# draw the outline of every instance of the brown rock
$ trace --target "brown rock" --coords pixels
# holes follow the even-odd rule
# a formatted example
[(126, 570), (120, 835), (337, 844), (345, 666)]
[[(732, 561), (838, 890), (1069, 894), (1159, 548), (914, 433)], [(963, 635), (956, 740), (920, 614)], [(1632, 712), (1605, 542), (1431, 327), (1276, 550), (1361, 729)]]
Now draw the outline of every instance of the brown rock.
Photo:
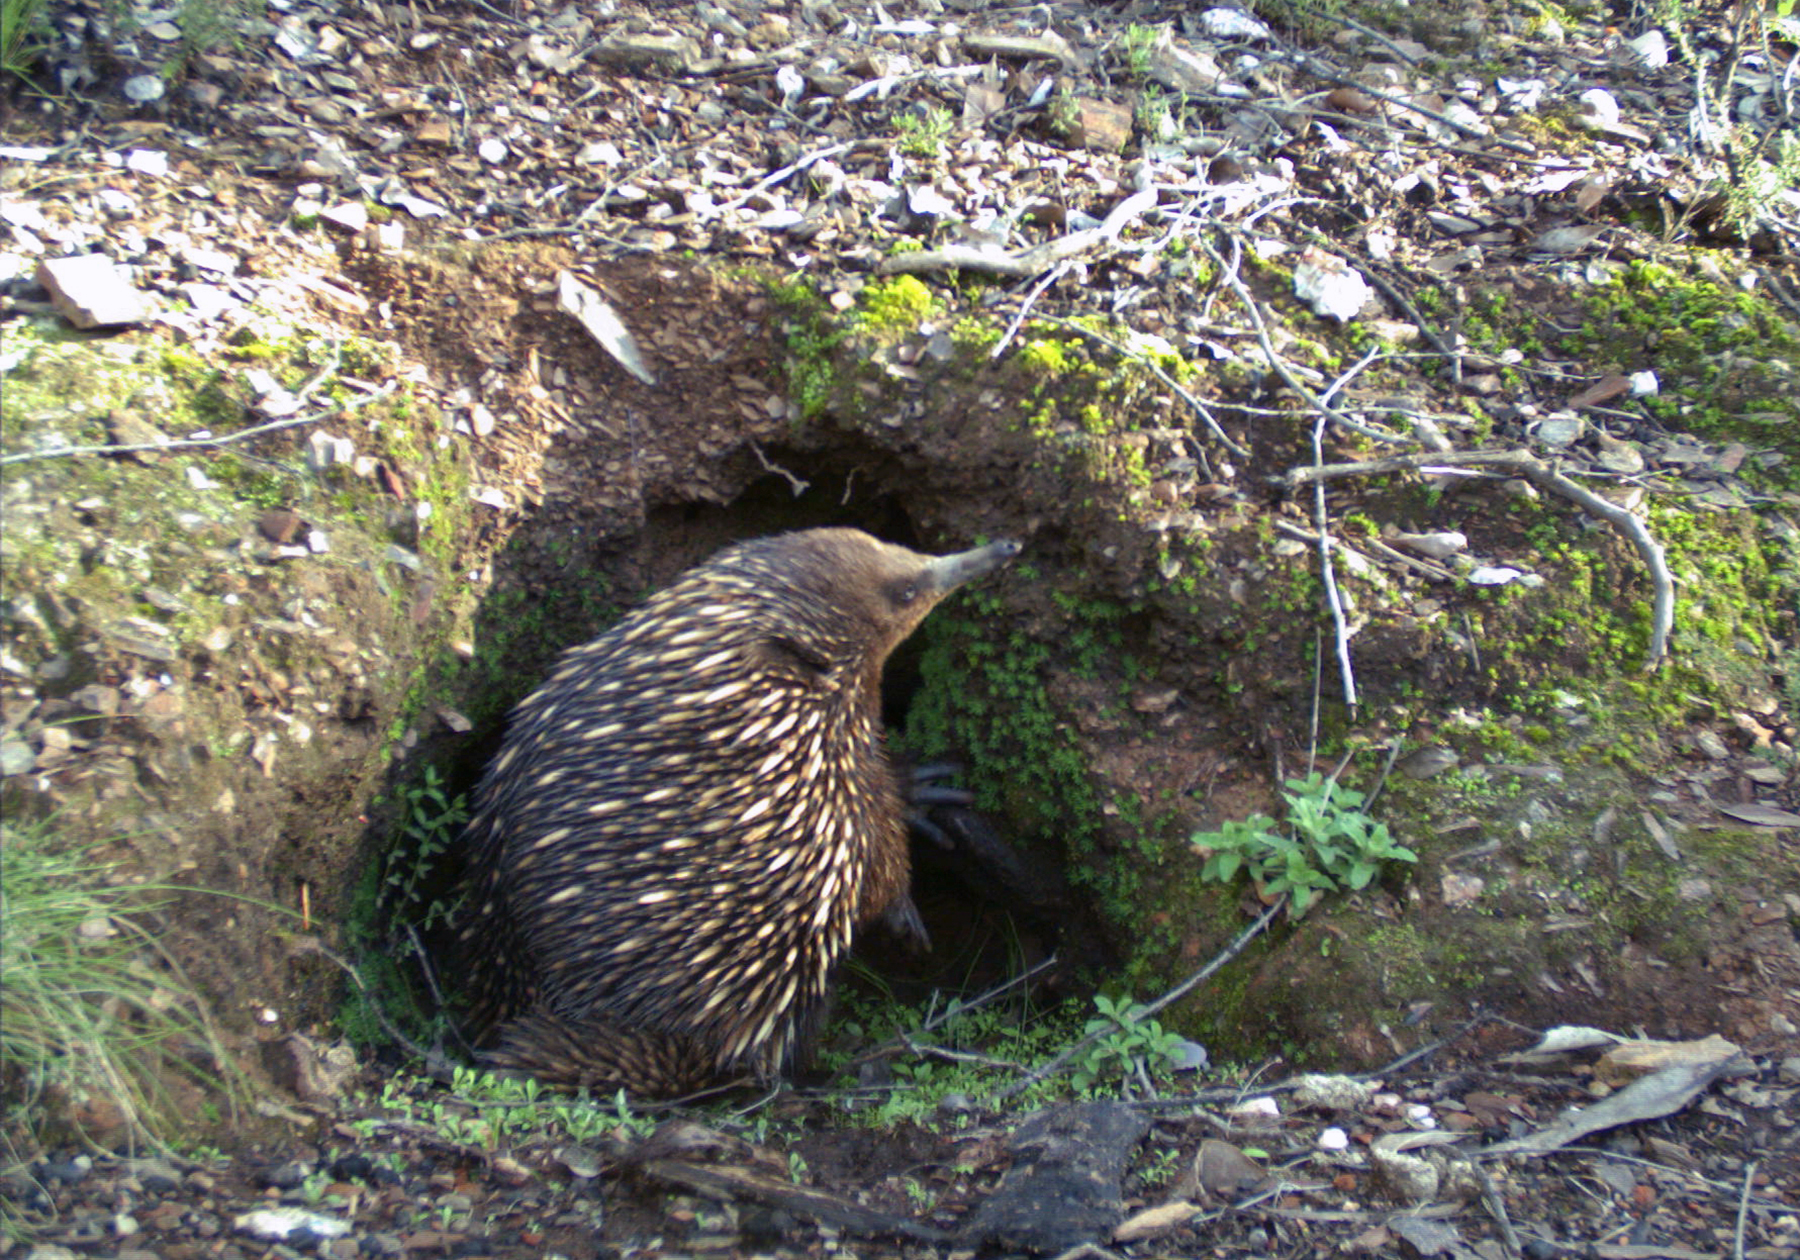
[(305, 527), (305, 522), (298, 515), (287, 509), (271, 509), (261, 514), (258, 523), (259, 529), (268, 540), (279, 545), (291, 544)]
[[(126, 446), (158, 446), (166, 444), (169, 440), (166, 434), (146, 421), (138, 412), (128, 409), (115, 409), (108, 415), (108, 426), (109, 434), (115, 444)], [(159, 462), (161, 457), (156, 452), (132, 452), (128, 457), (143, 464), (153, 464)]]
[(655, 68), (671, 74), (687, 73), (702, 57), (700, 46), (693, 40), (684, 36), (671, 35), (620, 33), (603, 38), (597, 50), (598, 59), (608, 65), (624, 68)]
[(1075, 120), (1072, 130), (1072, 140), (1083, 147), (1098, 152), (1120, 153), (1131, 139), (1133, 128), (1133, 115), (1131, 109), (1123, 105), (1080, 97), (1075, 102)]

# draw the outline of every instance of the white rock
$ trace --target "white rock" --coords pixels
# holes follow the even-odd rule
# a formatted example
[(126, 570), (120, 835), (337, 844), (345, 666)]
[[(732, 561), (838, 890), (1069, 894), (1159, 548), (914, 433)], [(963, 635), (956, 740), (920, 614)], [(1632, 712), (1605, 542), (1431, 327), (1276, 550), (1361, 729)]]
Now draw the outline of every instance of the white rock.
[(39, 264), (36, 274), (38, 282), (48, 290), (58, 311), (76, 327), (85, 329), (134, 323), (143, 319), (147, 312), (146, 299), (132, 284), (126, 273), (103, 254), (90, 254), (46, 261)]
[(1659, 28), (1653, 27), (1643, 34), (1626, 42), (1625, 47), (1629, 49), (1638, 63), (1647, 68), (1659, 68), (1667, 65), (1669, 60), (1667, 41)]
[(305, 1232), (320, 1238), (336, 1238), (348, 1234), (351, 1228), (349, 1224), (339, 1219), (293, 1207), (279, 1207), (252, 1211), (235, 1217), (233, 1223), (238, 1231), (261, 1239), (280, 1241), (299, 1233)]
[(1348, 1148), (1349, 1142), (1348, 1134), (1340, 1127), (1331, 1127), (1322, 1131), (1319, 1135), (1317, 1141), (1319, 1148), (1326, 1151), (1342, 1151)]
[(1559, 448), (1569, 446), (1582, 435), (1585, 425), (1581, 417), (1571, 412), (1559, 412), (1543, 419), (1533, 432), (1533, 436), (1540, 442), (1546, 445)]
[(145, 104), (161, 99), (166, 90), (166, 84), (159, 74), (144, 74), (129, 77), (121, 87), (126, 98), (138, 104)]
[(1270, 30), (1251, 15), (1239, 9), (1216, 7), (1202, 13), (1199, 20), (1202, 30), (1209, 36), (1226, 39), (1239, 38), (1265, 40), (1272, 38)]
[(1278, 1117), (1281, 1111), (1275, 1099), (1265, 1096), (1260, 1096), (1245, 1101), (1228, 1109), (1230, 1114), (1251, 1117)]
[(1612, 94), (1602, 89), (1595, 88), (1583, 92), (1578, 99), (1581, 111), (1580, 119), (1585, 125), (1603, 127), (1616, 125), (1620, 119), (1621, 113), (1619, 104)]
[(1458, 531), (1442, 531), (1422, 534), (1394, 533), (1386, 539), (1394, 544), (1436, 559), (1445, 559), (1461, 552), (1467, 547), (1467, 536)]
[(369, 223), (368, 207), (360, 201), (342, 203), (320, 211), (320, 217), (329, 223), (353, 232), (361, 232)]
[(1337, 257), (1309, 248), (1294, 269), (1293, 282), (1296, 296), (1310, 305), (1316, 314), (1344, 322), (1353, 319), (1374, 294), (1360, 273)]
[(322, 470), (337, 464), (350, 464), (356, 455), (354, 444), (350, 439), (337, 437), (321, 430), (315, 430), (307, 440), (307, 462), (316, 470)]
[(1470, 582), (1477, 585), (1490, 586), (1504, 585), (1518, 580), (1524, 576), (1523, 572), (1514, 568), (1499, 566), (1482, 566), (1473, 570), (1467, 575)]

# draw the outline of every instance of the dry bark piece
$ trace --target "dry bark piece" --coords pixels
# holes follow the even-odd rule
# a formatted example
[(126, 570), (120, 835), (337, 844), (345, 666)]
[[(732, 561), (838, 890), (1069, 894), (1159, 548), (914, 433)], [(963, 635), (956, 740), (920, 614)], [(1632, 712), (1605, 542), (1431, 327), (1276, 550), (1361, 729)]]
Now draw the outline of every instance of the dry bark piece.
[(656, 377), (645, 362), (636, 342), (615, 309), (596, 290), (582, 283), (566, 270), (558, 274), (558, 302), (561, 309), (577, 318), (595, 341), (635, 377), (647, 385), (656, 385)]
[(1226, 81), (1223, 70), (1213, 58), (1178, 47), (1170, 41), (1166, 32), (1148, 54), (1145, 69), (1146, 76), (1155, 82), (1176, 91), (1198, 94), (1217, 93), (1236, 96), (1246, 96), (1244, 89)]
[(1147, 1120), (1130, 1108), (1116, 1103), (1084, 1103), (1039, 1112), (1020, 1125), (1009, 1141), (1015, 1160), (996, 1190), (973, 1211), (964, 1229), (964, 1238), (974, 1245), (995, 1245), (1005, 1250), (1055, 1253), (1111, 1236), (1122, 1220), (1121, 1181), (1128, 1157), (1150, 1127)]
[(1078, 56), (1067, 41), (1053, 31), (1047, 30), (1043, 35), (1034, 37), (1011, 36), (983, 33), (971, 33), (963, 35), (962, 44), (966, 51), (974, 56), (1022, 59), (1052, 59), (1067, 65), (1077, 64)]

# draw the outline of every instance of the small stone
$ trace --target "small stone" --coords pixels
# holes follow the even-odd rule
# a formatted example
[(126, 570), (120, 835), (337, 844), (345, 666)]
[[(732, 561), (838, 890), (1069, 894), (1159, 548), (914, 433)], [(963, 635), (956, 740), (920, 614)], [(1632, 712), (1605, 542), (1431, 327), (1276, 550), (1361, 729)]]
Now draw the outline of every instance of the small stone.
[(153, 1193), (164, 1193), (179, 1189), (182, 1183), (182, 1177), (176, 1169), (164, 1160), (153, 1158), (126, 1160), (124, 1169), (137, 1178), (144, 1190)]
[(1582, 435), (1585, 425), (1581, 417), (1571, 412), (1561, 412), (1547, 417), (1539, 423), (1533, 435), (1543, 444), (1559, 448), (1568, 447)]
[(1710, 730), (1701, 730), (1695, 733), (1695, 744), (1704, 755), (1713, 760), (1723, 761), (1730, 756), (1729, 749), (1718, 735)]
[(533, 1177), (532, 1172), (518, 1161), (502, 1155), (495, 1155), (490, 1162), (490, 1173), (505, 1186), (516, 1188), (529, 1184)]
[(143, 74), (130, 77), (122, 84), (122, 91), (126, 98), (137, 104), (147, 104), (161, 99), (166, 90), (166, 84), (162, 77), (156, 74)]
[(349, 438), (340, 438), (320, 430), (312, 432), (307, 441), (307, 462), (316, 470), (322, 470), (337, 464), (349, 464), (354, 460), (356, 452), (354, 444)]
[(36, 765), (36, 755), (28, 745), (18, 740), (0, 741), (0, 776), (14, 776), (30, 772)]
[(1420, 1204), (1429, 1202), (1437, 1195), (1440, 1179), (1437, 1169), (1425, 1160), (1409, 1154), (1384, 1150), (1378, 1147), (1371, 1147), (1369, 1154), (1377, 1183), (1395, 1200), (1403, 1203)]
[(1386, 540), (1398, 546), (1406, 548), (1435, 559), (1444, 560), (1459, 553), (1467, 548), (1467, 536), (1458, 531), (1443, 531), (1423, 534), (1396, 532), (1386, 536)]
[(320, 218), (333, 225), (352, 232), (359, 232), (368, 226), (369, 218), (368, 207), (360, 201), (343, 203), (326, 209), (320, 212)]
[(302, 1161), (290, 1160), (265, 1170), (262, 1179), (264, 1184), (280, 1189), (292, 1189), (301, 1185), (314, 1169), (310, 1164)]
[(304, 521), (296, 514), (286, 509), (270, 509), (259, 516), (258, 528), (269, 541), (282, 545), (291, 544), (305, 526)]

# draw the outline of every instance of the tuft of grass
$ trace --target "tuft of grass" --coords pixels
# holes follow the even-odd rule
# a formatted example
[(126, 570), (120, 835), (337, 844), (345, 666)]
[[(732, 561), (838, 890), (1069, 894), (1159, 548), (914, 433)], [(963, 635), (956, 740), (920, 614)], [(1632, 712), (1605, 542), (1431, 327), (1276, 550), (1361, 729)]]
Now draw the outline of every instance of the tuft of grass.
[(0, 70), (22, 79), (28, 78), (42, 52), (47, 28), (44, 18), (45, 0), (0, 0)]
[(153, 894), (177, 890), (107, 884), (112, 865), (91, 860), (83, 850), (58, 844), (53, 826), (0, 825), (0, 1009), (0, 1094), (12, 1115), (7, 1139), (74, 1141), (96, 1147), (82, 1117), (109, 1116), (109, 1125), (121, 1120), (131, 1139), (161, 1150), (194, 1119), (190, 1081), (235, 1110), (237, 1077), (200, 1000), (146, 921), (162, 904)]

